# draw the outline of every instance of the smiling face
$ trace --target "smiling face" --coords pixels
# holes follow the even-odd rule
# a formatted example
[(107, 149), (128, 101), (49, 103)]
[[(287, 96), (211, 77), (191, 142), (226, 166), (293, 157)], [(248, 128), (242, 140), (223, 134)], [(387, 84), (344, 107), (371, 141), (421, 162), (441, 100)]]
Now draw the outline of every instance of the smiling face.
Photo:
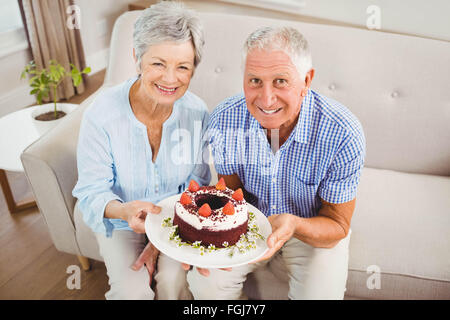
[(141, 58), (141, 89), (150, 99), (155, 101), (160, 105), (172, 105), (178, 99), (182, 97), (188, 88), (194, 69), (194, 58), (195, 56), (193, 44), (190, 41), (181, 43), (167, 42), (150, 46), (146, 53)]
[(288, 136), (296, 124), (300, 110), (303, 98), (306, 94), (314, 73), (313, 68), (309, 71), (305, 79), (301, 79), (299, 74), (295, 66), (288, 55), (282, 51), (270, 51), (257, 49), (253, 49), (247, 53), (244, 75), (244, 91), (248, 110), (264, 129), (280, 129), (280, 137)]

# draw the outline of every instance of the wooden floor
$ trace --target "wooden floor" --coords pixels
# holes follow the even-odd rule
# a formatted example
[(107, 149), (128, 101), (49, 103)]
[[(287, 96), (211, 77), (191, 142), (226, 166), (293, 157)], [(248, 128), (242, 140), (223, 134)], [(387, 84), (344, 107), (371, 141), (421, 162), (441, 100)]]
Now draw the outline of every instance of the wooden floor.
[[(57, 251), (52, 242), (44, 219), (37, 209), (32, 209), (10, 215), (3, 194), (0, 188), (0, 299), (104, 299), (105, 292), (109, 289), (105, 266), (102, 262), (91, 261), (91, 270), (86, 272), (81, 269), (81, 282), (80, 289), (68, 289), (67, 282), (73, 273), (67, 273), (67, 268), (73, 265), (80, 266), (76, 256)], [(33, 200), (33, 195), (25, 177), (24, 173), (6, 172), (16, 201)], [(80, 103), (99, 88), (103, 82), (105, 70), (90, 76), (87, 80), (87, 85), (84, 93), (67, 101), (73, 103)]]

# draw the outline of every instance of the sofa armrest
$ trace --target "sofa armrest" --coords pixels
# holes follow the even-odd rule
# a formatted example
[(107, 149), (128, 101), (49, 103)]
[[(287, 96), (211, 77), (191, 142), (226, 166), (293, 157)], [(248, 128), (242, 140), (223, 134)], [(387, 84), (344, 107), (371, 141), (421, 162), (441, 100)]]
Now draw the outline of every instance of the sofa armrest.
[(80, 124), (83, 112), (102, 88), (100, 88), (76, 109), (65, 117), (63, 121), (25, 149), (21, 156), (23, 166), (40, 211), (43, 215), (48, 227), (53, 242), (56, 248), (61, 251), (81, 255), (76, 240), (73, 213), (76, 200), (72, 195), (72, 190), (77, 180), (77, 166), (76, 153)]

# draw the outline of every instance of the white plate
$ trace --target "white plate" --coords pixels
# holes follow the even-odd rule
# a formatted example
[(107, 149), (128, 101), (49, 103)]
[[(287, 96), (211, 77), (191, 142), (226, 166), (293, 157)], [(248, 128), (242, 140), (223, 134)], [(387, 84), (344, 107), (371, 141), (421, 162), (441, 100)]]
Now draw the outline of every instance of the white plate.
[(256, 239), (256, 248), (250, 250), (240, 254), (237, 249), (231, 258), (229, 255), (230, 249), (224, 248), (209, 252), (205, 251), (201, 256), (199, 250), (191, 247), (184, 246), (178, 247), (175, 242), (169, 240), (169, 235), (171, 228), (161, 226), (163, 220), (169, 217), (173, 220), (175, 203), (180, 199), (180, 193), (160, 201), (157, 205), (162, 207), (160, 214), (147, 214), (145, 225), (146, 234), (149, 239), (158, 250), (173, 259), (191, 265), (204, 268), (223, 268), (234, 267), (246, 264), (259, 258), (268, 250), (266, 242), (268, 237), (272, 231), (271, 225), (266, 217), (256, 208), (248, 203), (248, 211), (254, 213), (256, 218), (256, 223), (259, 228), (259, 232), (266, 240)]

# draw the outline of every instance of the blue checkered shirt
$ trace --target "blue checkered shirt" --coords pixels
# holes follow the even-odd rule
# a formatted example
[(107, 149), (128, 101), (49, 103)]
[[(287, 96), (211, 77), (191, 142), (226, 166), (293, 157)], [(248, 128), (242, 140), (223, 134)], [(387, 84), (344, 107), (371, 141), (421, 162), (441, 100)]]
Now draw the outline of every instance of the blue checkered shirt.
[(361, 124), (349, 110), (337, 102), (310, 89), (304, 98), (297, 124), (284, 144), (274, 153), (268, 141), (265, 131), (253, 116), (248, 112), (244, 95), (240, 94), (227, 99), (218, 105), (211, 115), (208, 127), (209, 139), (217, 173), (223, 175), (237, 174), (248, 192), (255, 196), (250, 202), (262, 211), (266, 216), (282, 213), (289, 213), (304, 217), (316, 217), (321, 205), (321, 199), (331, 203), (343, 203), (355, 199), (365, 155), (365, 138)]

